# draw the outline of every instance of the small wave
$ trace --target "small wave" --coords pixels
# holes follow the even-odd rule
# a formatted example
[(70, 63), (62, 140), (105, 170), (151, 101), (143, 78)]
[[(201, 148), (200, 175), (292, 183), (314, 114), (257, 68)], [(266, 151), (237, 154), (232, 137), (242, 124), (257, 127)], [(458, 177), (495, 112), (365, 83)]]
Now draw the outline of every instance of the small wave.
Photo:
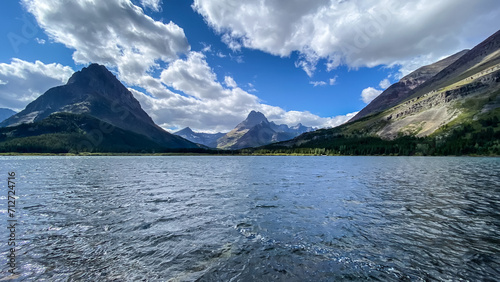
[(280, 206), (272, 205), (256, 205), (255, 208), (266, 208), (264, 209), (271, 208), (277, 208)]

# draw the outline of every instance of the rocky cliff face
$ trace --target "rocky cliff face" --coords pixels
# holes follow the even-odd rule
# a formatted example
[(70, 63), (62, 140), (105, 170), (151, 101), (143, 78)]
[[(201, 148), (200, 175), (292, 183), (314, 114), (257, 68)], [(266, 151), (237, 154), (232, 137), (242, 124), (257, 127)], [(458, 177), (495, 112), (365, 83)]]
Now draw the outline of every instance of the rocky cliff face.
[(110, 72), (102, 65), (92, 64), (75, 73), (65, 85), (52, 88), (31, 103), (21, 112), (0, 123), (0, 127), (12, 126), (41, 120), (54, 113), (65, 112), (76, 114), (87, 114), (104, 121), (114, 126), (146, 136), (161, 145), (172, 148), (195, 148), (199, 146), (178, 136), (172, 135), (156, 125), (146, 112), (142, 109), (139, 103), (128, 89)]
[(269, 122), (265, 116), (261, 112), (251, 111), (245, 120), (243, 121), (235, 127), (235, 129), (242, 130), (248, 130), (257, 125), (264, 122), (265, 123), (269, 123)]
[[(393, 138), (401, 134), (406, 135), (427, 136), (461, 116), (474, 117), (498, 107), (498, 92), (500, 88), (500, 31), (495, 33), (431, 78), (413, 90), (410, 96), (397, 106), (386, 111), (382, 118), (389, 122), (375, 133), (384, 138)], [(467, 104), (475, 105), (472, 107), (463, 106)]]
[(381, 118), (389, 121), (383, 128), (376, 132), (377, 135), (391, 140), (399, 135), (414, 135), (420, 137), (430, 135), (441, 127), (449, 123), (462, 114), (466, 109), (460, 109), (460, 105), (467, 101), (481, 104), (481, 100), (487, 99), (492, 101), (485, 103), (479, 111), (483, 113), (498, 107), (496, 100), (499, 98), (496, 94), (500, 89), (500, 64), (491, 69), (489, 73), (467, 81), (460, 81), (450, 86), (432, 91), (421, 96), (407, 101), (395, 107)]
[[(305, 146), (321, 140), (320, 144), (328, 144), (329, 140), (337, 138), (378, 137), (389, 139), (407, 135), (420, 137), (433, 136), (437, 138), (448, 136), (455, 129), (460, 128), (475, 121), (496, 120), (500, 119), (500, 30), (469, 51), (464, 54), (459, 53), (445, 60), (432, 65), (434, 69), (424, 68), (426, 74), (421, 74), (422, 70), (418, 70), (398, 83), (390, 87), (371, 104), (355, 119), (337, 128), (320, 130), (302, 135), (297, 138), (275, 145), (288, 147), (297, 146)], [(476, 122), (475, 132), (482, 132), (482, 123)], [(404, 90), (404, 96), (394, 92), (399, 88)], [(429, 79), (428, 76), (440, 69), (442, 69)], [(395, 105), (389, 106), (395, 101), (400, 101)], [(414, 79), (421, 76), (422, 80)], [(440, 68), (448, 63), (446, 68)]]
[(410, 99), (424, 95), (434, 90), (445, 87), (460, 81), (466, 82), (470, 80), (487, 74), (490, 69), (500, 64), (500, 30), (495, 33), (462, 56), (454, 62), (421, 85), (414, 89), (412, 94), (407, 98)]
[(398, 82), (392, 85), (377, 97), (349, 121), (355, 121), (369, 115), (384, 111), (396, 105), (413, 94), (413, 90), (424, 83), (460, 58), (468, 52), (468, 50), (464, 50), (437, 62), (433, 64), (422, 67), (404, 77)]
[[(390, 139), (403, 135), (415, 135), (420, 137), (427, 136), (461, 116), (473, 117), (495, 109), (500, 105), (498, 93), (500, 86), (500, 30), (464, 54), (458, 53), (438, 63), (436, 70), (449, 63), (449, 65), (404, 94), (404, 98), (396, 105), (380, 111), (370, 118), (363, 120), (358, 119), (359, 123), (350, 127), (365, 127), (363, 131), (368, 133), (377, 135), (383, 138)], [(388, 98), (380, 95), (379, 100)], [(467, 108), (466, 104), (475, 105)]]

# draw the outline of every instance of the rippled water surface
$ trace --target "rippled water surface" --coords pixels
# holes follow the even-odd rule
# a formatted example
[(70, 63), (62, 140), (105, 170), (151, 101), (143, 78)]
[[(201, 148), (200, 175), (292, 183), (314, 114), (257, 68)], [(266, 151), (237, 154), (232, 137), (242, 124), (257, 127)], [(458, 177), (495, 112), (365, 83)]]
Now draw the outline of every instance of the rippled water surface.
[(4, 218), (0, 232), (2, 278), (6, 273), (7, 239), (9, 235), (6, 226), (6, 184), (8, 171), (15, 171), (19, 222), (16, 233), (20, 280), (35, 281), (168, 281), (318, 281), (361, 280), (402, 281), (448, 280), (497, 281), (500, 276), (500, 158), (350, 157), (0, 157), (0, 172), (3, 192), (0, 198), (1, 211)]

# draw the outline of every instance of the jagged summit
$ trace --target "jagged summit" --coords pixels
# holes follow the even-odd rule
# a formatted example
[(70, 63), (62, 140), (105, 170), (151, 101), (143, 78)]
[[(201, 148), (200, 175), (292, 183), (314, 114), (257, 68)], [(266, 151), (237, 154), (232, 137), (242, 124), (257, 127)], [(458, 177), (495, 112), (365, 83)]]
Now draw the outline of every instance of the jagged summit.
[(269, 122), (265, 116), (260, 112), (259, 112), (252, 110), (244, 121), (237, 125), (236, 128), (243, 129), (249, 129), (263, 122), (265, 123), (269, 123)]
[(193, 134), (194, 132), (190, 127), (186, 127), (174, 133), (175, 134), (180, 136), (180, 134)]
[(86, 67), (81, 70), (74, 73), (68, 80), (67, 84), (78, 83), (89, 83), (98, 80), (102, 82), (107, 83), (112, 80), (117, 78), (104, 66), (94, 63)]
[(247, 117), (247, 120), (267, 120), (267, 118), (260, 112), (258, 112), (254, 110), (252, 110)]
[(273, 122), (269, 122), (263, 113), (252, 110), (244, 121), (239, 124), (231, 131), (221, 138), (217, 140), (217, 147), (225, 149), (238, 149), (250, 147), (255, 147), (269, 144), (269, 143), (287, 140), (291, 139), (305, 132), (314, 130), (310, 127), (306, 127), (301, 124), (291, 127), (285, 124), (278, 125)]

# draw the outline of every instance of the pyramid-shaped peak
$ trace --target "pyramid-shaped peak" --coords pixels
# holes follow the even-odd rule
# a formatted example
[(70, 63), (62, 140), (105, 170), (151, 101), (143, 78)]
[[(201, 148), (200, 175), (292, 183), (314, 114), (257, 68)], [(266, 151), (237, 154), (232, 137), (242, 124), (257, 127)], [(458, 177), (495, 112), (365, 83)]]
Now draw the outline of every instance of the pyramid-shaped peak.
[(101, 65), (96, 63), (92, 63), (87, 67), (85, 67), (81, 70), (107, 70), (107, 68), (103, 65)]
[(269, 123), (269, 122), (265, 116), (260, 112), (254, 111), (252, 110), (244, 121), (240, 123), (237, 127), (237, 128), (242, 129), (250, 129), (250, 128), (259, 124), (263, 122), (265, 123)]
[(194, 134), (194, 133), (190, 127), (186, 127), (174, 133), (175, 134)]
[(251, 121), (257, 121), (255, 122), (259, 123), (263, 121), (267, 121), (267, 118), (260, 112), (259, 112), (252, 110), (247, 117), (246, 120)]
[(81, 84), (83, 83), (87, 84), (92, 81), (109, 82), (113, 81), (114, 82), (118, 82), (117, 78), (108, 70), (105, 66), (93, 63), (86, 67), (81, 70), (74, 73), (68, 81), (68, 84), (75, 83)]
[(82, 71), (90, 72), (92, 73), (99, 74), (105, 74), (112, 73), (103, 65), (101, 65), (96, 63), (92, 63), (87, 67), (82, 69)]

